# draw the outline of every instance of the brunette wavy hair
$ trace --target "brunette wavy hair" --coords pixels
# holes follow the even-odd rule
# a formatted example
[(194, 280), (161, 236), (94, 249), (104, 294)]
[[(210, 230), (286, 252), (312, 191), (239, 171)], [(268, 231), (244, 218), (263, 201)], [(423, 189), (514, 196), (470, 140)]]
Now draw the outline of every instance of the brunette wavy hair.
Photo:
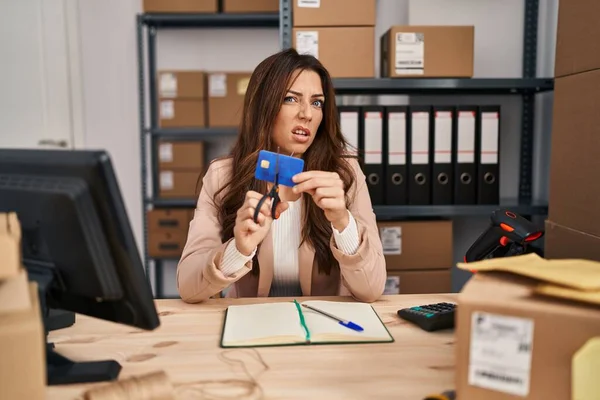
[[(348, 163), (345, 152), (346, 142), (340, 130), (334, 89), (328, 70), (312, 55), (299, 54), (295, 49), (286, 49), (270, 56), (258, 65), (251, 76), (246, 92), (238, 138), (227, 158), (232, 158), (232, 171), (231, 180), (214, 195), (218, 197), (220, 192), (226, 189), (221, 202), (217, 204), (219, 221), (222, 227), (221, 236), (223, 242), (232, 238), (237, 211), (243, 204), (246, 192), (250, 190), (265, 193), (267, 189), (266, 182), (255, 180), (254, 175), (259, 151), (264, 149), (273, 150), (275, 146), (272, 136), (274, 123), (296, 73), (305, 70), (314, 71), (320, 76), (325, 97), (323, 108), (323, 117), (313, 142), (303, 155), (306, 170), (317, 170), (337, 172), (343, 181), (346, 193), (353, 183), (355, 178), (352, 168)], [(308, 194), (303, 193), (304, 211), (302, 217), (301, 243), (308, 242), (314, 250), (319, 271), (330, 274), (332, 268), (339, 268), (339, 264), (333, 255), (329, 246), (332, 230), (331, 225), (320, 208), (316, 206)], [(260, 273), (256, 256), (253, 261), (253, 274)], [(346, 194), (346, 204), (350, 200)]]

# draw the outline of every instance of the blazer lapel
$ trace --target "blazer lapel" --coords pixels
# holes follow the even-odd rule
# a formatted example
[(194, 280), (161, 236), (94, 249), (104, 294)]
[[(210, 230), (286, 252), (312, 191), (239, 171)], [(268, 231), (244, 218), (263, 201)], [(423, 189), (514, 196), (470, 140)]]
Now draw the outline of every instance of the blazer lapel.
[(273, 239), (271, 230), (269, 230), (261, 245), (257, 255), (259, 264), (260, 271), (257, 295), (257, 297), (268, 297), (273, 278), (274, 270), (273, 260), (274, 256), (273, 247)]

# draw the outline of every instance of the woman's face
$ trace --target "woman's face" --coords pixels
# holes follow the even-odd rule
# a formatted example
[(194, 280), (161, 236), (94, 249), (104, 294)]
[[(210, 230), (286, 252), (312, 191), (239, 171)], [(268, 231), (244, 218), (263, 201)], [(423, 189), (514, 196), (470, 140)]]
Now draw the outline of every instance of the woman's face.
[(299, 158), (307, 150), (314, 140), (316, 134), (323, 117), (324, 97), (320, 76), (315, 71), (305, 70), (294, 75), (292, 79), (293, 83), (288, 91), (275, 121), (273, 133), (273, 139), (276, 145), (280, 147), (280, 153), (289, 155), (293, 154)]

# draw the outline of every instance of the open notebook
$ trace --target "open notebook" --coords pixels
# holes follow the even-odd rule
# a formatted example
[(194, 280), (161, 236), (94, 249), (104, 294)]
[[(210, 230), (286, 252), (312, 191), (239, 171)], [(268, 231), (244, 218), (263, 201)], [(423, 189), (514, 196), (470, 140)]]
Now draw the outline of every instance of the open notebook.
[(334, 315), (340, 318), (349, 320), (361, 326), (365, 330), (358, 332), (341, 325), (335, 320), (320, 314), (305, 307), (300, 307), (294, 302), (282, 302), (247, 305), (229, 306), (226, 311), (221, 341), (221, 347), (247, 347), (313, 344), (334, 344), (388, 342), (394, 342), (393, 338), (371, 305), (365, 303), (320, 301), (305, 301), (304, 303)]

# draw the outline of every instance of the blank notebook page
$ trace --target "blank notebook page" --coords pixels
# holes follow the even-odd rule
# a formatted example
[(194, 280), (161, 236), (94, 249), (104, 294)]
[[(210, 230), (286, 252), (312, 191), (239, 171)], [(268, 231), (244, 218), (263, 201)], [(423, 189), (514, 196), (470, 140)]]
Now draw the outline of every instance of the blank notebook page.
[(388, 331), (371, 305), (366, 303), (346, 302), (312, 301), (307, 301), (303, 303), (329, 313), (337, 317), (351, 321), (361, 326), (364, 330), (360, 332), (353, 330), (341, 325), (335, 320), (304, 307), (302, 308), (308, 328), (310, 329), (312, 339), (322, 340), (325, 341), (329, 337), (333, 337), (348, 336), (348, 340), (379, 340), (392, 339)]
[(228, 306), (227, 317), (222, 340), (224, 345), (248, 342), (263, 342), (259, 339), (264, 339), (264, 342), (271, 342), (276, 337), (281, 337), (291, 340), (301, 342), (305, 340), (305, 333), (299, 321), (299, 315), (295, 304), (291, 302), (286, 302), (282, 303), (273, 303), (257, 304), (250, 306)]

